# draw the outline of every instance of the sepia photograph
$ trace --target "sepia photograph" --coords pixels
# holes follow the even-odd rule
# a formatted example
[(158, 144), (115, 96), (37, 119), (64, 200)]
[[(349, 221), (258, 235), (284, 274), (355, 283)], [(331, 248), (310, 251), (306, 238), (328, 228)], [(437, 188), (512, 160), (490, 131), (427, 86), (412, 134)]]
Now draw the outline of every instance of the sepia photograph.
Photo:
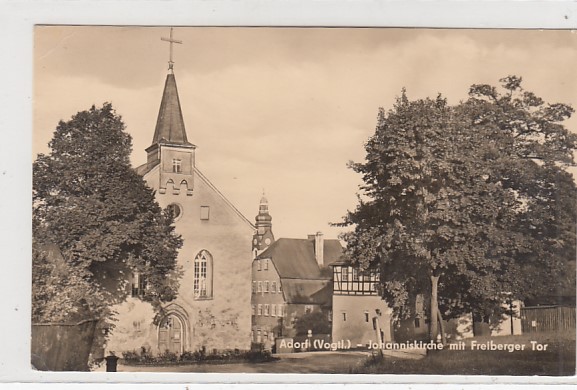
[(407, 28), (233, 27), (35, 25), (33, 69), (31, 335), (30, 362), (33, 370), (58, 372), (211, 373), (455, 375), (573, 377), (576, 373), (576, 296), (577, 218), (575, 153), (577, 149), (577, 34), (572, 30)]

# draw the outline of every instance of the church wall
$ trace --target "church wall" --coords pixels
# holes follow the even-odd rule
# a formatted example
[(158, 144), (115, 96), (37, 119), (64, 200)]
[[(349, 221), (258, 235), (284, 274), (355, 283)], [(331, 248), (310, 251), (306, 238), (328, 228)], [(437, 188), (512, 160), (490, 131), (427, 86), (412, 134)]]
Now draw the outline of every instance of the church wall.
[[(176, 223), (176, 231), (182, 235), (185, 243), (179, 252), (178, 263), (183, 266), (184, 271), (177, 301), (187, 310), (190, 317), (192, 330), (190, 347), (194, 350), (204, 346), (211, 349), (228, 349), (235, 348), (246, 349), (250, 348), (251, 282), (250, 266), (252, 258), (251, 247), (252, 227), (246, 222), (203, 180), (196, 180), (192, 196), (187, 196), (182, 192), (176, 197), (183, 205), (183, 214)], [(194, 267), (194, 259), (202, 249), (209, 251), (213, 258), (212, 271), (212, 298), (201, 300), (195, 300), (193, 287)], [(162, 207), (175, 200), (175, 196), (168, 194), (158, 197)], [(209, 220), (201, 220), (201, 206), (209, 207)]]
[(118, 314), (115, 316), (119, 319), (109, 338), (106, 347), (106, 355), (113, 353), (118, 357), (122, 357), (122, 352), (131, 351), (135, 351), (140, 352), (142, 347), (152, 351), (156, 349), (157, 341), (157, 326), (153, 323), (154, 315), (154, 311), (150, 303), (144, 302), (137, 298), (129, 297), (127, 301), (114, 307)]
[[(177, 194), (167, 190), (164, 194), (158, 193), (159, 179), (158, 166), (146, 175), (145, 179), (150, 186), (157, 191), (156, 198), (162, 208), (176, 202), (183, 210), (175, 220), (176, 232), (182, 236), (184, 243), (177, 260), (183, 271), (178, 296), (170, 305), (176, 305), (183, 314), (178, 317), (184, 319), (187, 331), (183, 336), (183, 350), (194, 351), (204, 347), (207, 351), (239, 348), (247, 351), (250, 347), (251, 315), (251, 239), (254, 231), (251, 225), (245, 220), (201, 177), (196, 174), (192, 196), (188, 196), (186, 191), (181, 191)], [(118, 316), (120, 320), (108, 345), (108, 350), (121, 351), (137, 349), (144, 345), (149, 345), (153, 353), (163, 352), (158, 350), (158, 327), (152, 324), (153, 314), (149, 304), (138, 302), (131, 305), (121, 305)], [(195, 299), (193, 283), (194, 277), (194, 259), (204, 249), (212, 255), (212, 296), (204, 299)], [(201, 220), (201, 206), (209, 206), (208, 220)], [(133, 324), (137, 321), (142, 323), (139, 333), (135, 330)]]

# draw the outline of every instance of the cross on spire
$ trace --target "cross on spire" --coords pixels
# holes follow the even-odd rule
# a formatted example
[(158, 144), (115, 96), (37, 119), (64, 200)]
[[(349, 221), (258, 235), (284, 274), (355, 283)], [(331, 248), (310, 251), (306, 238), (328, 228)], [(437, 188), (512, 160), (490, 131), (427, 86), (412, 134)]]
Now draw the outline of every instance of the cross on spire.
[(169, 71), (173, 72), (173, 64), (174, 66), (173, 57), (173, 43), (183, 44), (181, 40), (179, 40), (173, 39), (173, 29), (171, 26), (170, 30), (170, 34), (169, 38), (160, 37), (162, 41), (166, 41), (170, 43), (169, 60)]

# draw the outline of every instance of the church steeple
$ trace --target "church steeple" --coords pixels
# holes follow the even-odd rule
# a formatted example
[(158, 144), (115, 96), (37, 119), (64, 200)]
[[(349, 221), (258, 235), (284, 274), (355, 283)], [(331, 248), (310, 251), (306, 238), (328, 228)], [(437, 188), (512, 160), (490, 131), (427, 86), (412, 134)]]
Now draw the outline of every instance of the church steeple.
[(169, 73), (167, 76), (164, 89), (152, 144), (164, 142), (174, 145), (193, 145), (188, 142), (181, 108), (174, 73)]
[(168, 65), (168, 71), (158, 116), (151, 148), (155, 145), (162, 143), (167, 143), (171, 145), (195, 146), (188, 142), (183, 117), (175, 78), (173, 70), (174, 65), (173, 58), (173, 43), (183, 44), (181, 40), (177, 40), (173, 38), (173, 28), (171, 28), (169, 38), (161, 37), (161, 40), (169, 42), (170, 48)]
[(259, 254), (270, 246), (274, 241), (274, 236), (272, 232), (272, 218), (269, 213), (268, 202), (263, 190), (263, 195), (260, 201), (259, 208), (259, 214), (255, 217), (256, 222), (255, 227), (257, 229), (253, 237), (253, 252), (255, 251)]
[(170, 51), (169, 66), (152, 143), (146, 150), (147, 154), (147, 165), (149, 170), (159, 165), (159, 194), (179, 195), (183, 189), (188, 196), (192, 196), (194, 183), (195, 150), (196, 146), (188, 142), (173, 68), (172, 53), (172, 43), (183, 43), (173, 39), (171, 28), (170, 38), (160, 38), (170, 43)]

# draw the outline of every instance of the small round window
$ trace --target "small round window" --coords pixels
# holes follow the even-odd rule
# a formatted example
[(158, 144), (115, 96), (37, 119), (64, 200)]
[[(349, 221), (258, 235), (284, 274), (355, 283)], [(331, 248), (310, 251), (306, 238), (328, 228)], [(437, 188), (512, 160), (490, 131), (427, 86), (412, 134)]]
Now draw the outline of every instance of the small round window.
[(169, 212), (172, 216), (174, 220), (178, 220), (182, 214), (182, 208), (179, 204), (175, 203), (173, 203), (167, 206), (168, 213)]

